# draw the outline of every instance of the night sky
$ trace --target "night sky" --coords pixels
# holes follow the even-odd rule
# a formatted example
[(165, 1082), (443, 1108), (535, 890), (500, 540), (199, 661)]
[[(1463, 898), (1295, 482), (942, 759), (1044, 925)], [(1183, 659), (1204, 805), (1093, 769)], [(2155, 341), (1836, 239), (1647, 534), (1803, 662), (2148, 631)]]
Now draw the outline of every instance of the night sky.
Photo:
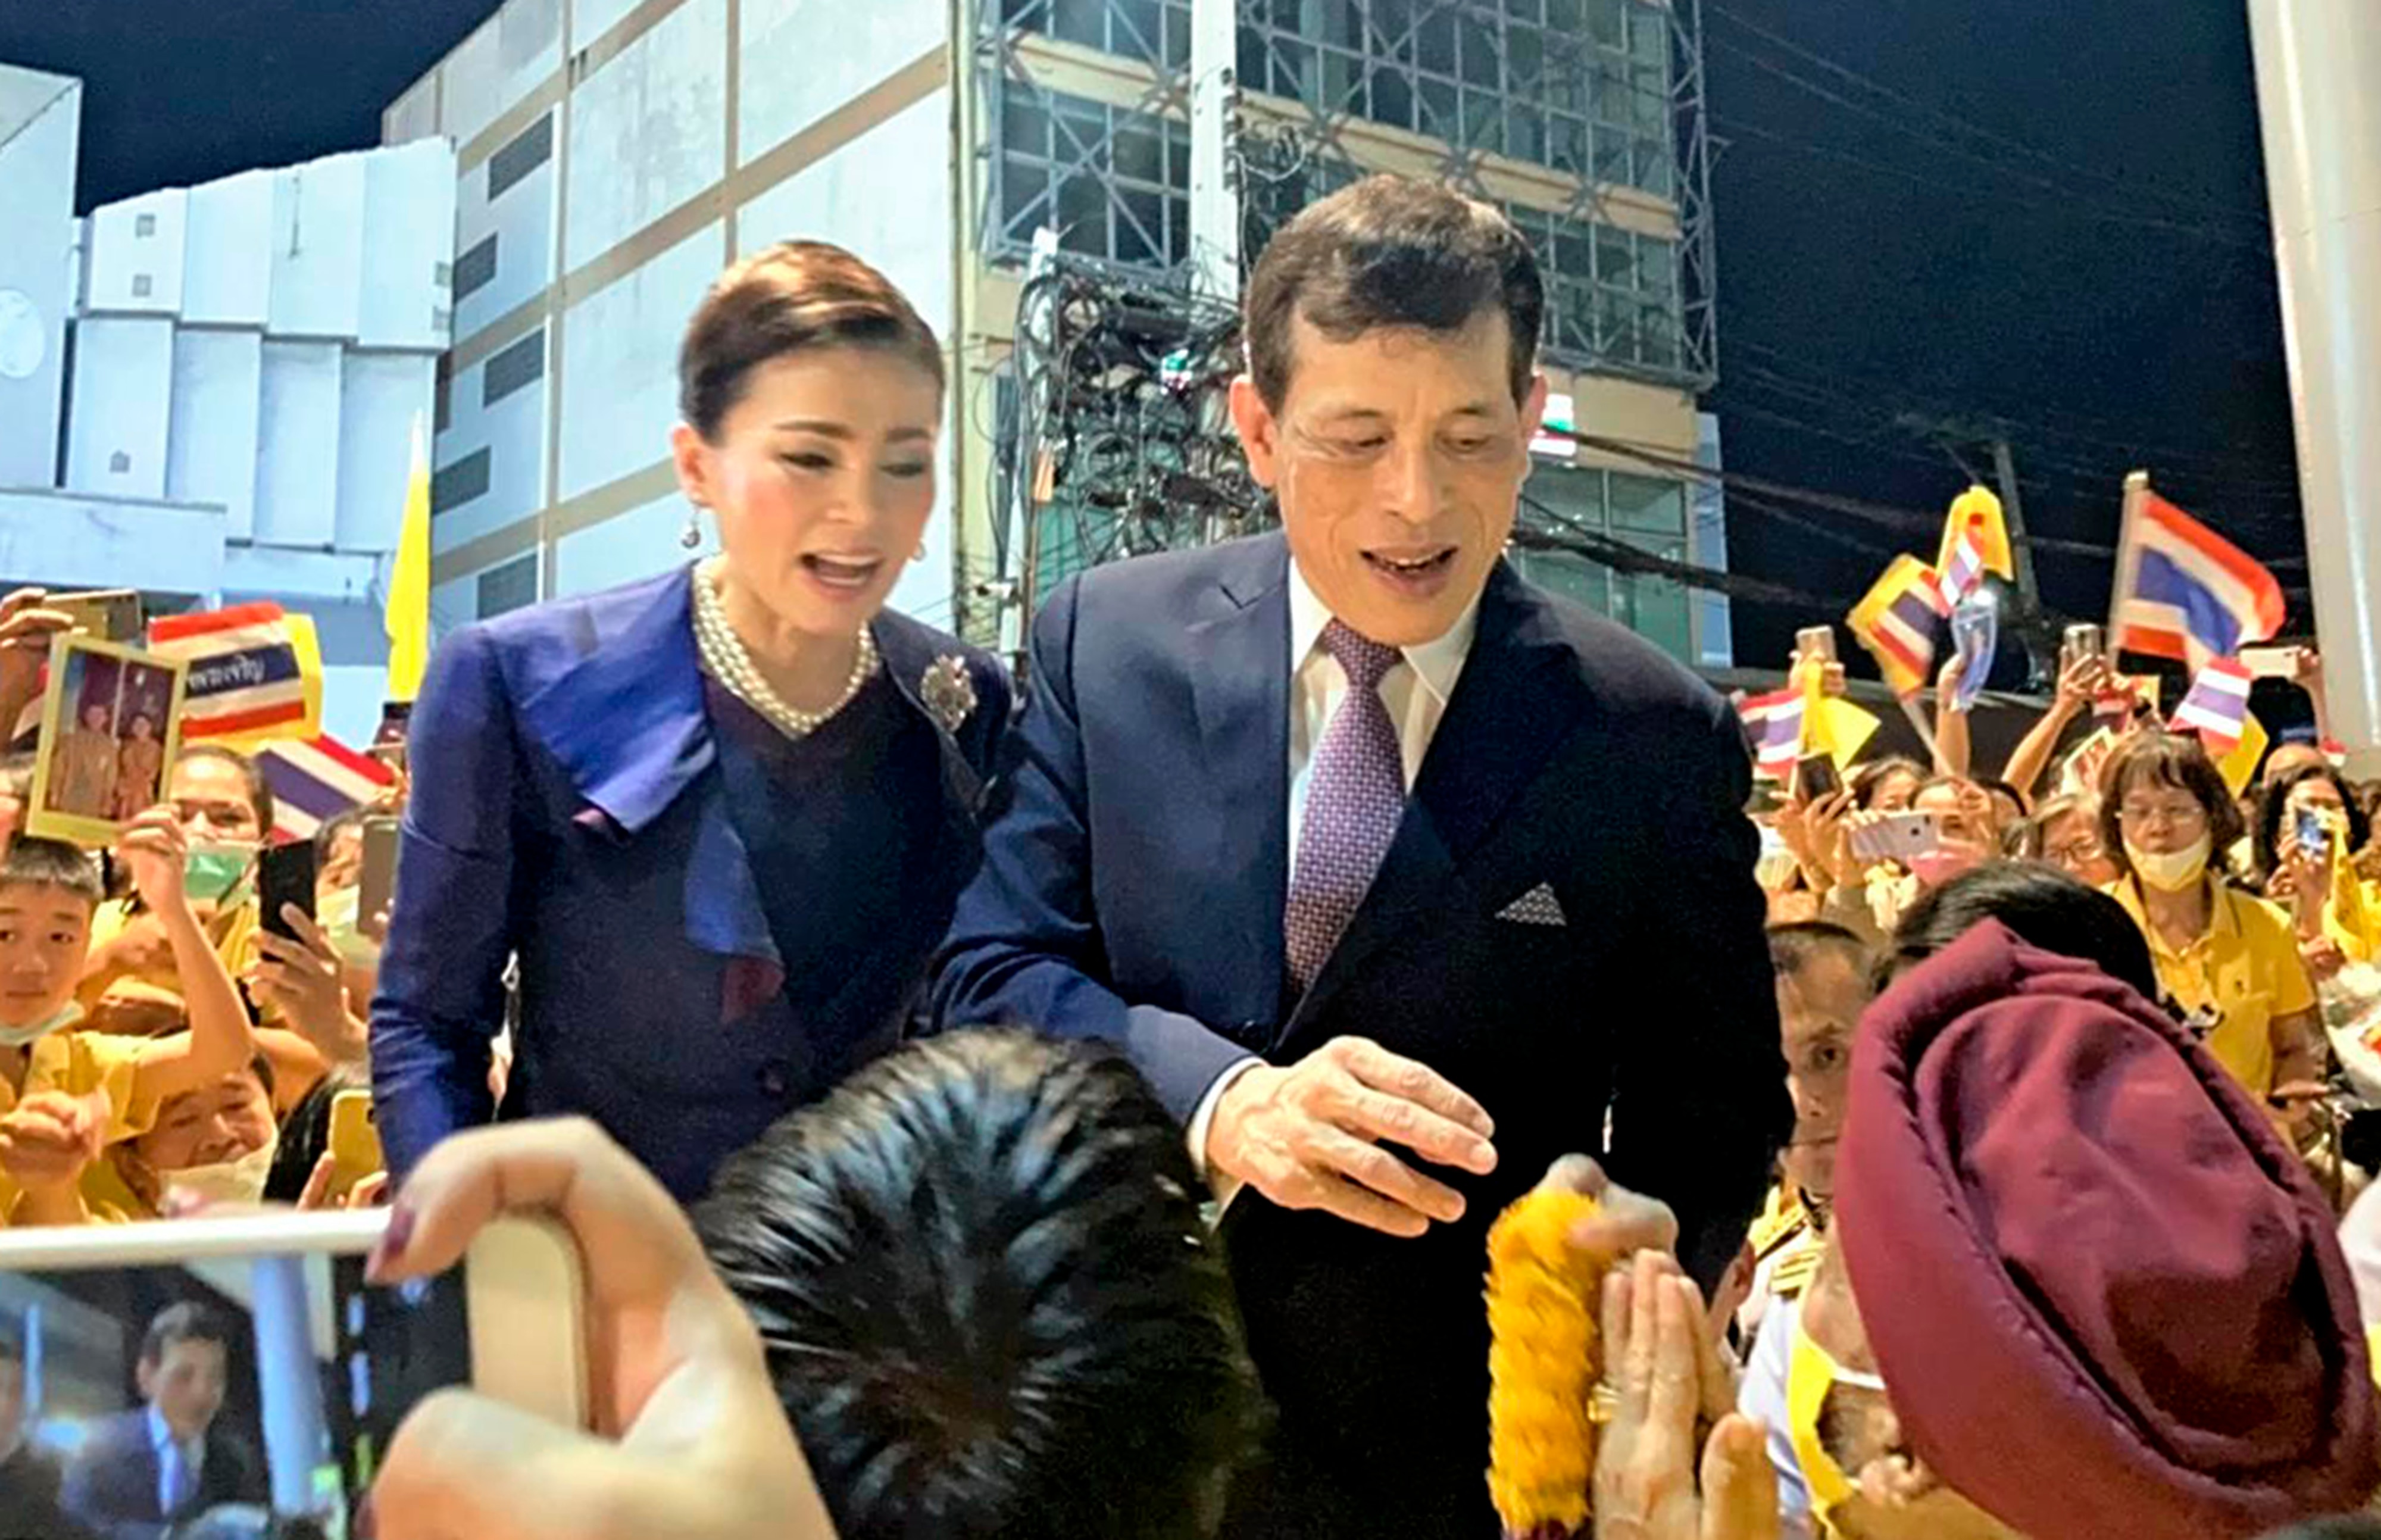
[[(1938, 512), (1966, 482), (1954, 456), (1989, 474), (1989, 450), (1971, 438), (1947, 448), (1910, 418), (1998, 422), (2014, 446), (2032, 531), (2045, 536), (2109, 544), (2124, 471), (2144, 463), (2166, 493), (2260, 556), (2302, 562), (2293, 454), (2244, 7), (2230, 0), (2156, 6), (2154, 27), (2132, 0), (2015, 6), (2004, 0), (1881, 0), (1856, 6), (1794, 0), (1705, 0), (1709, 102), (1714, 116), (1722, 384), (1714, 395), (1732, 470), (1886, 505)], [(82, 205), (376, 142), (381, 109), (494, 8), (493, 0), (0, 0), (0, 58), (86, 79)], [(1734, 567), (1849, 605), (1896, 548), (1932, 557), (1932, 540), (1840, 514), (1739, 497), (1731, 507)], [(2037, 564), (2046, 604), (2075, 617), (2100, 618), (2110, 581), (2106, 560), (2044, 553)], [(1811, 612), (1738, 602), (1739, 661), (1775, 666)], [(2292, 593), (2294, 626), (2312, 629), (2303, 592)]]

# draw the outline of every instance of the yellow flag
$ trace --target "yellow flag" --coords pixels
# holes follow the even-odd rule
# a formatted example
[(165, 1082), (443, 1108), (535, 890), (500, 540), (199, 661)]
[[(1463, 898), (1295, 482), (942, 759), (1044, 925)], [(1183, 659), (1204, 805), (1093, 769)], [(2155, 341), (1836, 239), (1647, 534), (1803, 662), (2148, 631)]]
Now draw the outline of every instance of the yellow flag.
[(1951, 572), (1955, 544), (1961, 529), (1971, 530), (1986, 571), (2014, 581), (2014, 562), (2001, 500), (1989, 488), (1973, 484), (1950, 505), (1935, 569), (1937, 573)]
[(2237, 798), (2243, 793), (2263, 759), (2270, 741), (2269, 736), (2253, 714), (2244, 715), (2241, 739), (2233, 751), (2217, 762), (2230, 792)]
[(385, 630), (390, 643), (386, 699), (392, 702), (410, 702), (416, 697), (427, 662), (429, 648), (431, 471), (421, 422), (418, 415), (413, 427), (412, 455), (400, 534), (385, 600)]
[(2332, 934), (2353, 960), (2371, 961), (2375, 947), (2374, 917), (2366, 898), (2365, 885), (2357, 870), (2347, 843), (2348, 834), (2345, 818), (2329, 820), (2331, 851), (2332, 890), (2328, 908)]
[(1840, 770), (1848, 770), (1880, 726), (1877, 717), (1848, 701), (1825, 693), (1825, 665), (1815, 662), (1803, 666), (1801, 681), (1804, 701), (1802, 753), (1806, 755), (1826, 754)]

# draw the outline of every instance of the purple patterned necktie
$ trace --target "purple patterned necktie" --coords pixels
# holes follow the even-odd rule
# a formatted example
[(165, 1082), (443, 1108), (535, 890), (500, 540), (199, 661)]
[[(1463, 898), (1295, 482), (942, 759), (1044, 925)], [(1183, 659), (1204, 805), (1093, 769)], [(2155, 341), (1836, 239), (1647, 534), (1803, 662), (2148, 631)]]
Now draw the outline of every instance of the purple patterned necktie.
[(1313, 755), (1285, 920), (1287, 956), (1293, 983), (1301, 993), (1313, 984), (1355, 915), (1395, 837), (1407, 797), (1398, 730), (1378, 691), (1381, 680), (1402, 658), (1398, 650), (1369, 641), (1335, 619), (1322, 634), (1322, 646), (1343, 666), (1349, 687)]

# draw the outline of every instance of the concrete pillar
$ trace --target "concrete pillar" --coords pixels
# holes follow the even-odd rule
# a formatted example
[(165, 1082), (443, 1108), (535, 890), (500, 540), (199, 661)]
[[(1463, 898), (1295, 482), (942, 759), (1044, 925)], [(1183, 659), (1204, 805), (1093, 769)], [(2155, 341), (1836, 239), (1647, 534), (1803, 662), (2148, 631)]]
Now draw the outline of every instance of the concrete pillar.
[(2381, 774), (2381, 8), (2369, 0), (2249, 0), (2277, 258), (2293, 392), (2302, 493), (2316, 617), (2326, 668), (2332, 731), (2350, 747), (2353, 774)]

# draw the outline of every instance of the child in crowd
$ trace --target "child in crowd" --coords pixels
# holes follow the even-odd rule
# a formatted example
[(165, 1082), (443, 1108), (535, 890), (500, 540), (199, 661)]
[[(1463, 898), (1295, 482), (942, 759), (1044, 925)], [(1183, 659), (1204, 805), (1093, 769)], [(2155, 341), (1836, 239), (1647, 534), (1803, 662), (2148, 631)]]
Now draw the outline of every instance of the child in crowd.
[(132, 821), (116, 852), (170, 944), (188, 1008), (189, 1030), (156, 1039), (70, 1031), (82, 1013), (74, 995), (90, 945), (92, 916), (104, 897), (97, 862), (85, 851), (49, 840), (17, 838), (0, 863), (0, 1224), (79, 1223), (91, 1216), (79, 1185), (104, 1147), (144, 1132), (165, 1100), (238, 1069), (256, 1053), (247, 1013), (230, 976), (200, 924), (184, 886), (187, 838), (168, 813), (156, 809)]

